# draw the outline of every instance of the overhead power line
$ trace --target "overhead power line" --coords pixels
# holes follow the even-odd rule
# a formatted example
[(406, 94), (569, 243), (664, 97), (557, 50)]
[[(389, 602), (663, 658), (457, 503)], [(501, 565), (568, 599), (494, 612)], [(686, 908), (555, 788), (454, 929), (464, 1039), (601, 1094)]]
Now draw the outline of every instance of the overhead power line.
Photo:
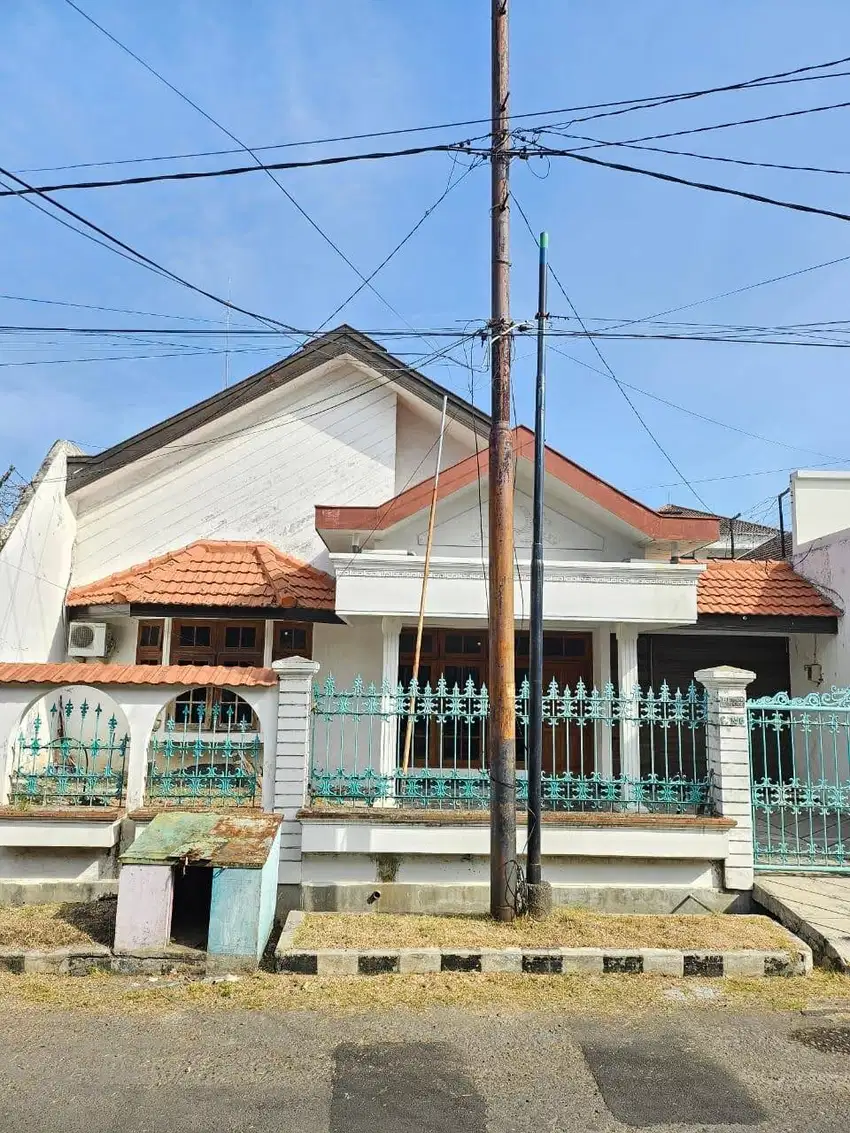
[(529, 156), (564, 157), (581, 162), (612, 169), (637, 174), (670, 183), (682, 185), (724, 195), (728, 195), (793, 211), (823, 216), (844, 221), (850, 221), (850, 214), (796, 202), (786, 201), (762, 195), (715, 184), (696, 181), (661, 172), (591, 157), (585, 154), (564, 150), (542, 149), (535, 153), (530, 151)]
[(199, 180), (256, 173), (333, 166), (355, 162), (380, 160), (433, 153), (464, 153), (475, 156), (488, 156), (489, 149), (472, 146), (469, 140), (455, 143), (415, 147), (390, 151), (349, 154), (308, 160), (266, 164), (258, 160), (254, 165), (212, 170), (174, 172), (95, 181), (57, 183), (16, 190), (7, 190), (0, 192), (0, 197), (13, 196), (25, 196), (31, 193), (97, 189), (175, 181)]
[[(818, 450), (813, 450), (776, 439), (710, 416), (670, 400), (638, 386), (620, 379), (621, 384), (630, 390), (684, 414), (707, 423), (755, 440), (794, 451), (827, 458), (832, 462), (840, 462), (841, 458), (833, 457)], [(594, 366), (556, 346), (551, 346), (552, 350), (582, 367), (611, 380), (611, 376), (607, 371)]]
[[(275, 326), (288, 332), (292, 329), (276, 319), (253, 312), (200, 287), (160, 264), (60, 202), (54, 200), (41, 191), (36, 190), (38, 196), (54, 208), (71, 217), (109, 242), (105, 244), (100, 240), (94, 241), (107, 247), (133, 262), (145, 267), (229, 309), (237, 312), (270, 326)], [(82, 235), (90, 237), (40, 205), (30, 197), (24, 197), (25, 202), (36, 207), (47, 215)], [(0, 174), (29, 189), (34, 188), (16, 175), (0, 166)]]
[[(89, 23), (143, 67), (181, 99), (250, 155), (258, 166), (262, 167), (262, 162), (255, 152), (230, 130), (206, 111), (130, 48), (95, 20), (72, 0), (65, 2)], [(404, 318), (373, 284), (369, 282), (360, 270), (281, 182), (271, 170), (266, 169), (266, 174), (307, 222), (388, 309), (401, 321), (406, 322)]]
[[(655, 446), (681, 479), (687, 485), (694, 496), (706, 510), (711, 510), (705, 500), (688, 481), (674, 459), (663, 446), (638, 409), (600, 350), (592, 336), (590, 341), (598, 357), (640, 424)], [(586, 329), (578, 312), (551, 264), (549, 263), (548, 270), (582, 328), (587, 335)], [(520, 214), (530, 235), (536, 244), (538, 239), (525, 211), (512, 190), (510, 195)]]
[[(843, 77), (848, 72), (817, 74), (808, 73), (834, 67), (850, 61), (848, 57), (772, 75), (700, 90), (650, 96), (511, 114), (507, 117), (512, 121), (624, 107), (619, 113), (651, 108), (647, 104), (658, 105), (732, 91)], [(270, 144), (252, 145), (250, 150), (257, 152), (358, 141), (490, 124), (488, 117), (452, 121)], [(229, 148), (46, 166), (21, 168), (18, 173), (41, 173), (162, 161), (189, 160), (214, 156), (226, 156), (246, 151), (241, 143), (238, 148)], [(83, 10), (72, 4), (87, 20), (103, 31)]]
[(30, 297), (8, 294), (0, 294), (0, 300), (12, 301), (65, 307), (144, 316), (149, 317), (208, 323), (215, 323), (221, 321), (201, 317), (160, 312), (153, 312), (135, 309), (122, 308), (68, 301)]
[(593, 142), (601, 146), (623, 148), (659, 153), (676, 156), (683, 156), (706, 161), (739, 165), (749, 167), (838, 175), (850, 175), (850, 169), (845, 169), (751, 160), (718, 155), (712, 155), (696, 152), (628, 142), (611, 142), (583, 135), (565, 133), (560, 136)]

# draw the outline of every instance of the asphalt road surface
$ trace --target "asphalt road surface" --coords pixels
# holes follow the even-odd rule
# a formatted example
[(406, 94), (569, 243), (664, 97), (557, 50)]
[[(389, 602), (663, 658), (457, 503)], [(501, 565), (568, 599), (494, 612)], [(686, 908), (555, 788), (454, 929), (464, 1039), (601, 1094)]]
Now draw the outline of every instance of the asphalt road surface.
[(0, 1130), (4, 1133), (447, 1133), (549, 1133), (553, 1131), (600, 1133), (631, 1128), (815, 1133), (850, 1130), (850, 1021), (785, 1014), (745, 1015), (703, 1007), (629, 1022), (549, 1014), (477, 1014), (450, 1011), (336, 1016), (324, 1013), (177, 1012), (169, 1015), (107, 1018), (93, 1014), (27, 1009), (0, 1016)]

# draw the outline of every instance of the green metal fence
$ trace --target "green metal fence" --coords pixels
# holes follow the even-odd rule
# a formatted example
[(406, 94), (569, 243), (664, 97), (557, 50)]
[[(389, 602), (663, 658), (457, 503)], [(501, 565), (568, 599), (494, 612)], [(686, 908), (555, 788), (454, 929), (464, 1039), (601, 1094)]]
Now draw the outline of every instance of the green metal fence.
[[(200, 804), (238, 806), (260, 805), (263, 747), (258, 724), (248, 704), (233, 693), (229, 702), (216, 701), (210, 704), (206, 688), (185, 694), (165, 717), (160, 728), (154, 732), (149, 745), (145, 795), (146, 801), (157, 805), (192, 806)], [(202, 693), (201, 699), (192, 699), (195, 693)]]
[(781, 870), (850, 873), (850, 689), (833, 688), (830, 692), (793, 699), (784, 693), (747, 702), (752, 782), (755, 869), (760, 870)]
[[(449, 687), (442, 677), (434, 684), (376, 687), (357, 678), (348, 689), (338, 689), (332, 675), (313, 689), (310, 797), (312, 803), (362, 805), (394, 803), (406, 806), (470, 809), (488, 807), (490, 784), (487, 762), (488, 689), (471, 681)], [(705, 695), (692, 684), (684, 693), (666, 687), (618, 693), (611, 684), (598, 691), (578, 682), (574, 689), (551, 682), (544, 696), (544, 749), (543, 806), (550, 810), (640, 810), (674, 813), (706, 813), (711, 806), (704, 754)], [(525, 764), (529, 719), (529, 686), (526, 679), (517, 689), (517, 802), (527, 800)], [(624, 774), (621, 754), (627, 724), (639, 749), (640, 774)], [(401, 760), (409, 721), (412, 728), (411, 756), (406, 771)]]
[(76, 702), (72, 697), (60, 695), (47, 711), (38, 710), (25, 721), (12, 749), (9, 795), (12, 805), (57, 807), (76, 806), (117, 806), (123, 801), (126, 756), (129, 744), (129, 735), (119, 733), (118, 719), (98, 702), (93, 708), (85, 698)]

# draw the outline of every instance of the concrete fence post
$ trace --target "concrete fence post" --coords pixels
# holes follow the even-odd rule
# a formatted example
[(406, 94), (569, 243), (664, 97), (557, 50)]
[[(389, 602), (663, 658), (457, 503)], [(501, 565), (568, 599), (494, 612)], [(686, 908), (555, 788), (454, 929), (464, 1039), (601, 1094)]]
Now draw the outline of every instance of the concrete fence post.
[(314, 678), (320, 667), (319, 663), (300, 657), (278, 660), (271, 665), (278, 677), (279, 686), (273, 811), (282, 814), (280, 864), (278, 880), (280, 885), (301, 885), (301, 825), (296, 816), (307, 800), (311, 739), (311, 689)]
[(736, 826), (729, 831), (729, 850), (724, 869), (725, 889), (748, 891), (753, 887), (753, 825), (749, 739), (746, 714), (746, 688), (756, 677), (754, 672), (727, 666), (719, 666), (697, 671), (694, 678), (706, 688), (708, 695), (706, 730), (707, 768), (711, 779), (712, 800), (719, 815), (736, 820)]

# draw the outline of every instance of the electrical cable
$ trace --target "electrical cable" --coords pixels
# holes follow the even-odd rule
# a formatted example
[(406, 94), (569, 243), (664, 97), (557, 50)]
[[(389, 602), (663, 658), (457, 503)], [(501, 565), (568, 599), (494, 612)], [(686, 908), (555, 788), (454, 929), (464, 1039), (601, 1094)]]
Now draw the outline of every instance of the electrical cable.
[[(64, 0), (70, 7), (167, 87), (182, 100), (249, 154), (261, 168), (263, 164), (261, 159), (231, 131), (201, 107), (125, 44), (95, 20), (72, 0)], [(365, 277), (344, 252), (310, 215), (298, 201), (270, 170), (266, 169), (266, 174), (307, 222), (361, 280), (365, 282)], [(370, 283), (366, 284), (376, 297), (402, 322), (407, 322), (404, 318), (382, 294)]]
[[(275, 326), (291, 333), (291, 328), (278, 320), (258, 314), (246, 308), (241, 307), (188, 281), (151, 258), (139, 252), (130, 245), (119, 239), (73, 210), (39, 191), (38, 195), (55, 208), (78, 221), (107, 240), (110, 244), (105, 244), (100, 240), (93, 240), (127, 259), (172, 280), (189, 289), (229, 309), (271, 326)], [(24, 197), (26, 202), (65, 226), (89, 239), (93, 238), (54, 214), (29, 197)], [(0, 166), (0, 174), (27, 187), (32, 188), (29, 184)]]
[[(816, 450), (812, 450), (760, 434), (712, 417), (677, 403), (620, 379), (621, 384), (631, 390), (668, 407), (705, 422), (758, 441), (791, 450), (827, 458), (839, 462), (840, 458), (835, 458), (828, 454)], [(592, 365), (570, 354), (556, 346), (550, 346), (553, 351), (583, 367), (610, 380), (611, 376), (608, 372)]]
[[(85, 190), (142, 185), (167, 182), (201, 180), (262, 172), (269, 173), (282, 171), (341, 165), (355, 162), (372, 161), (434, 153), (464, 153), (473, 156), (488, 156), (489, 150), (482, 147), (472, 147), (470, 142), (463, 141), (457, 143), (409, 148), (397, 150), (341, 155), (298, 162), (267, 163), (259, 162), (255, 165), (230, 167), (225, 169), (181, 171), (95, 181), (55, 183), (15, 190), (0, 191), (0, 197), (25, 196), (30, 194), (74, 190)], [(272, 178), (279, 187), (283, 188), (276, 179)], [(338, 251), (335, 244), (331, 243), (334, 250)], [(286, 196), (292, 196), (285, 189)]]
[(850, 169), (841, 169), (817, 166), (812, 166), (750, 160), (718, 155), (712, 155), (629, 142), (608, 142), (588, 136), (569, 133), (560, 135), (573, 139), (593, 142), (600, 146), (608, 146), (660, 153), (668, 155), (687, 157), (706, 161), (738, 165), (747, 167), (773, 169), (786, 171), (807, 172), (836, 175), (850, 175)]
[[(632, 400), (624, 387), (600, 351), (595, 339), (591, 337), (590, 341), (597, 355), (641, 425), (659, 451), (703, 507), (711, 511), (706, 502), (689, 481), (655, 435)], [(581, 319), (572, 301), (550, 263), (549, 272), (579, 322), (583, 326)], [(537, 244), (538, 238), (513, 190), (510, 194), (533, 240)]]
[[(651, 108), (640, 104), (649, 103), (663, 105), (669, 102), (687, 100), (712, 94), (800, 82), (842, 77), (847, 73), (805, 74), (811, 71), (828, 69), (850, 61), (849, 57), (728, 85), (674, 94), (659, 95), (513, 114), (506, 116), (512, 121), (620, 107), (630, 108), (624, 112)], [(251, 150), (258, 152), (371, 139), (480, 125), (490, 125), (491, 119), (486, 117), (320, 138), (250, 146)], [(245, 147), (240, 143), (238, 148), (201, 151), (51, 166), (31, 167), (16, 170), (20, 173), (57, 172), (74, 169), (94, 168), (159, 161), (186, 160), (245, 152)], [(120, 43), (76, 5), (72, 4), (78, 13), (124, 49)]]
[(790, 202), (724, 186), (695, 181), (669, 174), (591, 157), (585, 154), (563, 150), (559, 151), (546, 149), (539, 152), (542, 157), (560, 156), (581, 162), (612, 169), (641, 175), (658, 180), (700, 189), (705, 191), (732, 196), (789, 210), (828, 217), (850, 222), (850, 214), (795, 202)]

